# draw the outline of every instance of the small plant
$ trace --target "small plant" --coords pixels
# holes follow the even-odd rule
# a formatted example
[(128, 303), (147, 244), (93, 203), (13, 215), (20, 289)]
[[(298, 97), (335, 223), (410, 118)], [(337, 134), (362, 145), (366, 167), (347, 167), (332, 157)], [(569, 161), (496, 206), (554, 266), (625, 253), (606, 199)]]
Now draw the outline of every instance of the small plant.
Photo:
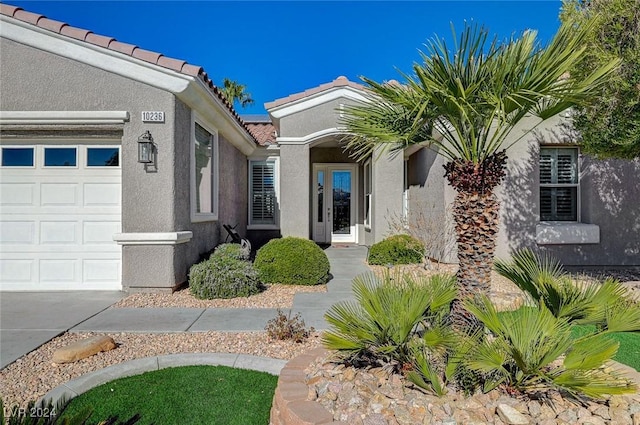
[(235, 258), (239, 260), (243, 260), (248, 261), (250, 258), (250, 246), (249, 249), (241, 244), (229, 243), (224, 243), (217, 247), (212, 255), (224, 256), (226, 257)]
[(389, 237), (371, 246), (369, 252), (368, 263), (374, 265), (419, 264), (424, 260), (425, 252), (425, 247), (419, 240), (411, 236), (404, 234), (400, 234)]
[(298, 312), (291, 318), (291, 310), (287, 316), (278, 308), (276, 317), (268, 321), (265, 327), (268, 337), (272, 339), (283, 340), (292, 340), (297, 343), (304, 342), (315, 329), (311, 327), (307, 330), (304, 321)]
[(449, 339), (449, 333), (441, 326), (449, 310), (449, 305), (456, 295), (455, 279), (451, 276), (414, 277), (408, 274), (392, 273), (386, 271), (383, 277), (378, 277), (373, 272), (358, 276), (353, 280), (353, 290), (356, 298), (355, 302), (341, 302), (333, 305), (324, 316), (331, 327), (323, 336), (323, 342), (327, 348), (341, 351), (344, 358), (350, 362), (389, 366), (398, 369), (406, 363), (411, 363), (413, 356), (411, 350), (412, 342), (420, 327), (427, 345), (440, 349)]
[(249, 261), (244, 260), (245, 255), (238, 244), (223, 244), (216, 249), (209, 259), (191, 267), (189, 274), (189, 284), (190, 292), (197, 298), (204, 299), (246, 297), (259, 293), (262, 289), (257, 272)]
[(329, 261), (323, 250), (311, 240), (301, 238), (287, 237), (279, 239), (273, 239), (258, 250), (254, 264), (259, 274), (260, 279), (263, 283), (274, 284), (313, 285), (326, 283), (329, 277)]
[(561, 264), (555, 259), (549, 256), (540, 256), (527, 248), (514, 253), (511, 261), (496, 260), (494, 266), (497, 272), (517, 285), (527, 296), (530, 302), (539, 305), (544, 305), (556, 318), (565, 318), (572, 323), (596, 325), (601, 331), (616, 332), (640, 332), (640, 306), (633, 301), (628, 289), (615, 279), (607, 279), (603, 282), (579, 283), (572, 281), (571, 276), (564, 271)]

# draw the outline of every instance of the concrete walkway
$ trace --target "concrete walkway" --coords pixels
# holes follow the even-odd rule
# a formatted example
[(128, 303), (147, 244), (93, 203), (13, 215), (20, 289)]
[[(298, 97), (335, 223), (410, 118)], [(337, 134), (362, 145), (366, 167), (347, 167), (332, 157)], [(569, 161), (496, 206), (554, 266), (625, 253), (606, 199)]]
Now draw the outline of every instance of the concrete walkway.
[[(227, 331), (239, 332), (246, 331), (263, 331), (267, 322), (276, 316), (278, 309), (198, 308), (109, 308), (71, 328), (70, 332), (139, 332), (143, 333)], [(320, 330), (328, 328), (323, 315), (330, 306), (341, 300), (352, 299), (351, 282), (356, 275), (370, 270), (365, 262), (367, 247), (350, 246), (345, 248), (331, 247), (324, 250), (329, 258), (332, 277), (327, 286), (328, 293), (300, 293), (295, 296), (292, 308), (283, 310), (286, 315), (290, 312), (292, 316), (299, 312), (306, 325)]]
[[(144, 333), (230, 331), (263, 331), (268, 320), (276, 317), (277, 309), (197, 308), (113, 308), (109, 307), (127, 294), (120, 292), (88, 292), (20, 293), (2, 292), (0, 296), (2, 303), (0, 326), (0, 368), (4, 367), (63, 332), (137, 332)], [(285, 314), (291, 312), (292, 316), (299, 312), (307, 325), (319, 330), (328, 328), (323, 315), (330, 306), (339, 301), (352, 299), (351, 282), (355, 276), (370, 270), (366, 264), (367, 247), (359, 246), (330, 247), (325, 250), (330, 262), (332, 278), (327, 285), (328, 293), (300, 293), (296, 295), (291, 310), (283, 310)]]

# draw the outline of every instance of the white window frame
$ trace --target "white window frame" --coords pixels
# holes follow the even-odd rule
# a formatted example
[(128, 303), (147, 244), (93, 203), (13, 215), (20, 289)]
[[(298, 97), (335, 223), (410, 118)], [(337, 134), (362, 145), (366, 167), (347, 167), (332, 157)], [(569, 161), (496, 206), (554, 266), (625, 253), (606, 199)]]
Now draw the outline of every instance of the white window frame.
[[(7, 170), (16, 169), (35, 169), (38, 164), (39, 156), (38, 152), (37, 145), (33, 144), (9, 144), (7, 145), (0, 145), (0, 167)], [(32, 149), (33, 154), (32, 159), (33, 157), (33, 165), (29, 166), (2, 166), (2, 157), (3, 153), (1, 149), (10, 148)]]
[[(83, 165), (84, 168), (93, 169), (113, 169), (122, 168), (122, 150), (119, 145), (93, 145), (89, 146), (85, 146), (84, 152)], [(102, 149), (110, 148), (110, 149), (118, 149), (118, 166), (90, 166), (88, 163), (88, 151), (93, 148)]]
[[(551, 188), (576, 187), (576, 220), (542, 220), (540, 189), (538, 192), (538, 203), (540, 222), (543, 223), (581, 223), (581, 217), (580, 174), (580, 150), (578, 146), (556, 145), (541, 145), (538, 160), (538, 167), (540, 164), (540, 156), (544, 149), (558, 150), (561, 149), (568, 149), (575, 150), (575, 155), (576, 161), (575, 165), (576, 171), (576, 183), (567, 184), (569, 183), (560, 184), (562, 183), (543, 183), (539, 182), (539, 189), (546, 187)], [(537, 177), (540, 178), (540, 171)]]
[[(41, 167), (48, 169), (77, 169), (81, 168), (80, 159), (80, 149), (78, 145), (43, 145), (41, 158), (42, 158), (42, 162)], [(46, 149), (75, 149), (75, 158), (76, 164), (73, 166), (62, 166), (46, 165)]]
[(372, 230), (371, 222), (373, 207), (373, 195), (372, 172), (372, 164), (371, 157), (365, 161), (363, 166), (364, 182), (364, 227), (368, 230)]
[[(190, 139), (190, 193), (191, 215), (191, 222), (199, 222), (218, 221), (219, 203), (219, 143), (218, 130), (212, 125), (208, 123), (200, 116), (196, 113), (192, 112), (191, 122)], [(211, 175), (212, 181), (212, 192), (211, 197), (212, 207), (212, 211), (207, 213), (197, 212), (196, 203), (196, 165), (195, 150), (196, 146), (195, 133), (195, 127), (196, 123), (202, 127), (212, 135), (212, 155), (213, 159)]]
[[(279, 206), (280, 200), (280, 165), (279, 157), (275, 156), (267, 156), (269, 157), (255, 158), (250, 158), (248, 161), (248, 179), (249, 183), (248, 198), (248, 230), (275, 230), (280, 229), (280, 210)], [(252, 174), (253, 170), (252, 164), (257, 163), (264, 163), (267, 162), (272, 162), (274, 165), (274, 186), (276, 201), (273, 224), (254, 224), (251, 222), (252, 218), (253, 180)]]

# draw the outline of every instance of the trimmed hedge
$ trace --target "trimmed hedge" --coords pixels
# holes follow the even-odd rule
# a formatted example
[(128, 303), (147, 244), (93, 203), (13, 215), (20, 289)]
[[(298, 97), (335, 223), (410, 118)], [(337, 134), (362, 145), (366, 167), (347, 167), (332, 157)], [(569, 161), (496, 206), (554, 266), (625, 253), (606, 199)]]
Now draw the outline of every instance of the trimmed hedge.
[(262, 288), (257, 272), (251, 263), (245, 260), (246, 255), (238, 244), (221, 244), (208, 259), (192, 266), (189, 273), (189, 290), (197, 298), (204, 299), (246, 297), (261, 292)]
[(313, 285), (326, 283), (329, 276), (329, 261), (323, 250), (312, 241), (302, 238), (287, 237), (279, 239), (273, 239), (257, 251), (254, 266), (258, 271), (260, 279), (263, 283), (271, 283), (302, 285)]
[(389, 237), (371, 246), (368, 259), (369, 264), (374, 265), (418, 264), (422, 262), (424, 258), (425, 248), (423, 244), (417, 239), (405, 234), (400, 234)]

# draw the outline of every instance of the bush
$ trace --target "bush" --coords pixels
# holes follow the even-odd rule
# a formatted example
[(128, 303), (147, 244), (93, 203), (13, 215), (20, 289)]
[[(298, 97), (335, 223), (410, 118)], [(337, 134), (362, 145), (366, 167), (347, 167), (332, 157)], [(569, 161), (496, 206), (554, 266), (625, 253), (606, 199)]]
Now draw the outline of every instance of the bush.
[(258, 271), (260, 279), (263, 283), (272, 283), (303, 285), (314, 285), (324, 283), (329, 279), (329, 261), (323, 250), (312, 241), (306, 239), (290, 237), (279, 239), (272, 239), (257, 252), (254, 265)]
[(250, 258), (250, 251), (243, 248), (240, 244), (230, 243), (226, 243), (218, 246), (215, 250), (212, 256), (223, 256), (231, 258), (248, 261)]
[(369, 253), (368, 263), (372, 265), (403, 264), (412, 264), (421, 263), (424, 258), (425, 249), (423, 244), (417, 239), (405, 234), (400, 234), (389, 237), (371, 246)]
[(197, 298), (204, 299), (225, 298), (246, 297), (259, 293), (262, 289), (257, 272), (251, 263), (242, 259), (244, 255), (239, 245), (235, 244), (223, 244), (216, 249), (209, 259), (191, 267), (189, 274), (189, 284), (190, 292)]

